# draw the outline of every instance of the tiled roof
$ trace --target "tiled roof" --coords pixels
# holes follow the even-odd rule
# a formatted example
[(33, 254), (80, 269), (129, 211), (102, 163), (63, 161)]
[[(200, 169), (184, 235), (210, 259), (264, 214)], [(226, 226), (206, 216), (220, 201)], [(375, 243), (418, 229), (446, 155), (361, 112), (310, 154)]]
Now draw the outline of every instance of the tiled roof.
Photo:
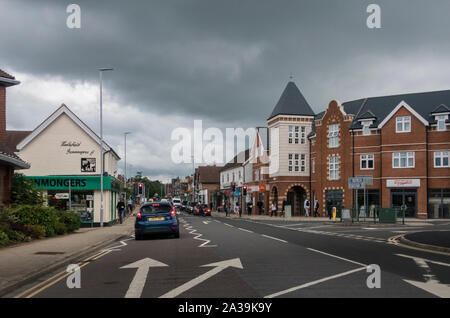
[(9, 78), (7, 79), (15, 80), (15, 77), (9, 74), (1, 69), (0, 70), (0, 77)]
[[(450, 90), (446, 90), (442, 91), (438, 91), (417, 93), (394, 95), (390, 96), (373, 97), (362, 100), (353, 101), (342, 104), (347, 112), (347, 105), (353, 106), (357, 104), (363, 105), (358, 113), (362, 115), (369, 111), (371, 111), (376, 117), (376, 119), (371, 127), (377, 127), (394, 109), (398, 105), (403, 101), (409, 105), (422, 117), (431, 124), (435, 124), (435, 118), (431, 114), (431, 110), (435, 109), (443, 104), (445, 105), (450, 104)], [(360, 129), (361, 127), (360, 122), (359, 124), (360, 115), (356, 115), (350, 129)], [(363, 103), (360, 101), (366, 101)]]
[(269, 118), (270, 119), (278, 115), (297, 115), (314, 116), (314, 112), (294, 82), (290, 81), (287, 85), (274, 109), (272, 113)]
[(223, 167), (219, 170), (222, 171), (228, 170), (237, 167), (242, 166), (245, 161), (248, 160), (250, 151), (249, 149), (246, 150), (241, 152), (237, 155), (229, 162)]

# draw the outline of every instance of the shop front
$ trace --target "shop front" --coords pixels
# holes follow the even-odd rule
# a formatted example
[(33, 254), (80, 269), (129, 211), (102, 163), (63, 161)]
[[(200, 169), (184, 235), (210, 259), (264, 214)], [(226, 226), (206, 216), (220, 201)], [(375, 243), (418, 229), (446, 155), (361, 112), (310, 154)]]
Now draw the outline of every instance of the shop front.
[(450, 188), (448, 189), (429, 189), (428, 198), (428, 218), (441, 218), (450, 219)]
[(388, 179), (386, 183), (387, 187), (390, 188), (391, 209), (392, 208), (400, 209), (405, 208), (405, 217), (417, 217), (418, 207), (418, 193), (417, 189), (420, 188), (421, 183), (419, 179)]
[[(72, 210), (80, 214), (81, 222), (88, 226), (96, 226), (100, 224), (101, 188), (101, 176), (27, 176), (33, 181), (35, 188), (44, 192), (47, 198), (47, 204), (61, 210)], [(106, 224), (111, 224), (117, 221), (118, 217), (116, 207), (119, 198), (120, 184), (119, 180), (111, 176), (105, 176), (103, 179), (103, 187), (104, 209), (103, 222)]]

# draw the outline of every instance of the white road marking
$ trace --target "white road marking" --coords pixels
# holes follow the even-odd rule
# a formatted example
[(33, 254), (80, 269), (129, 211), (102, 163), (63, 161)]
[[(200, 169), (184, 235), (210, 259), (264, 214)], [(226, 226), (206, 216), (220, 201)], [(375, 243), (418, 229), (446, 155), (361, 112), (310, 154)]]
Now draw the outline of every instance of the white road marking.
[(125, 298), (140, 298), (142, 294), (143, 289), (145, 285), (150, 267), (167, 267), (168, 265), (152, 259), (148, 258), (143, 259), (125, 266), (121, 267), (121, 269), (137, 268), (138, 269), (135, 275), (125, 296)]
[(401, 254), (396, 254), (397, 256), (409, 258), (413, 259), (419, 267), (423, 269), (425, 273), (423, 275), (425, 282), (416, 281), (410, 280), (403, 280), (406, 282), (414, 286), (424, 290), (439, 297), (444, 298), (450, 298), (450, 285), (441, 283), (437, 278), (431, 271), (431, 269), (427, 263), (431, 263), (444, 266), (450, 267), (450, 264), (445, 263), (412, 256)]
[(217, 247), (217, 245), (208, 245), (211, 241), (206, 239), (200, 238), (204, 235), (203, 234), (197, 233), (196, 234), (197, 230), (193, 229), (194, 228), (190, 225), (186, 223), (185, 226), (186, 230), (190, 231), (189, 234), (197, 235), (194, 238), (195, 240), (199, 240), (205, 242), (198, 246), (199, 247)]
[(279, 241), (286, 243), (289, 243), (286, 241), (281, 239), (266, 235), (262, 234), (263, 237)]
[(264, 297), (265, 298), (272, 298), (280, 296), (288, 293), (315, 285), (326, 281), (341, 277), (360, 271), (364, 270), (368, 267), (365, 266), (360, 268), (359, 268), (348, 271), (338, 274), (324, 278), (308, 283), (304, 284), (281, 291)]
[(233, 225), (226, 223), (222, 223), (225, 225), (231, 227), (235, 227)]
[(234, 258), (236, 259), (232, 259), (224, 261), (206, 265), (200, 267), (215, 267), (215, 268), (182, 285), (167, 293), (158, 298), (174, 298), (188, 290), (200, 284), (206, 280), (216, 275), (222, 271), (229, 267), (235, 267), (233, 268), (243, 269), (242, 263), (239, 258)]
[(310, 248), (307, 248), (308, 250), (319, 253), (335, 258), (342, 260), (358, 265), (367, 267), (367, 265), (351, 260), (335, 255), (331, 254), (325, 252)]
[(246, 229), (240, 228), (237, 229), (250, 233), (254, 233), (255, 232)]

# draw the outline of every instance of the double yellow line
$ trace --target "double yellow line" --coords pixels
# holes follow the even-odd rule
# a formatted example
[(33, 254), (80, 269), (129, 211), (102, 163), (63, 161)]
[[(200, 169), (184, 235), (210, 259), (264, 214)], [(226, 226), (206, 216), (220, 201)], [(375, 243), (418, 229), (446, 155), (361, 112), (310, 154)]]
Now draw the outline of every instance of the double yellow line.
[[(55, 275), (40, 283), (13, 297), (16, 298), (31, 298), (52, 286), (68, 276), (73, 274), (73, 272), (68, 272), (64, 270)], [(96, 260), (112, 252), (112, 250), (104, 250), (88, 258), (77, 264), (80, 270), (91, 262)]]
[(388, 243), (397, 246), (410, 249), (416, 250), (424, 252), (433, 253), (443, 255), (450, 256), (450, 253), (443, 252), (434, 250), (417, 247), (404, 244), (400, 243), (399, 240), (399, 239), (405, 235), (402, 234), (400, 235), (394, 236), (388, 239)]

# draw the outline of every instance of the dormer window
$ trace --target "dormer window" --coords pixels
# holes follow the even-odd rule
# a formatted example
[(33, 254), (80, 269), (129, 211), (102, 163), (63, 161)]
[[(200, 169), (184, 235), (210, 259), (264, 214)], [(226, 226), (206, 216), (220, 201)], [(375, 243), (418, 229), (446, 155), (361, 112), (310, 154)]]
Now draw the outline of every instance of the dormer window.
[(371, 135), (370, 127), (372, 123), (372, 120), (363, 120), (365, 121), (361, 121), (363, 136)]
[(437, 130), (440, 131), (445, 131), (446, 129), (446, 121), (448, 117), (448, 115), (437, 115), (439, 116), (435, 116), (437, 123)]
[(411, 117), (409, 116), (398, 116), (400, 117), (396, 117), (396, 133), (402, 133), (411, 132)]

